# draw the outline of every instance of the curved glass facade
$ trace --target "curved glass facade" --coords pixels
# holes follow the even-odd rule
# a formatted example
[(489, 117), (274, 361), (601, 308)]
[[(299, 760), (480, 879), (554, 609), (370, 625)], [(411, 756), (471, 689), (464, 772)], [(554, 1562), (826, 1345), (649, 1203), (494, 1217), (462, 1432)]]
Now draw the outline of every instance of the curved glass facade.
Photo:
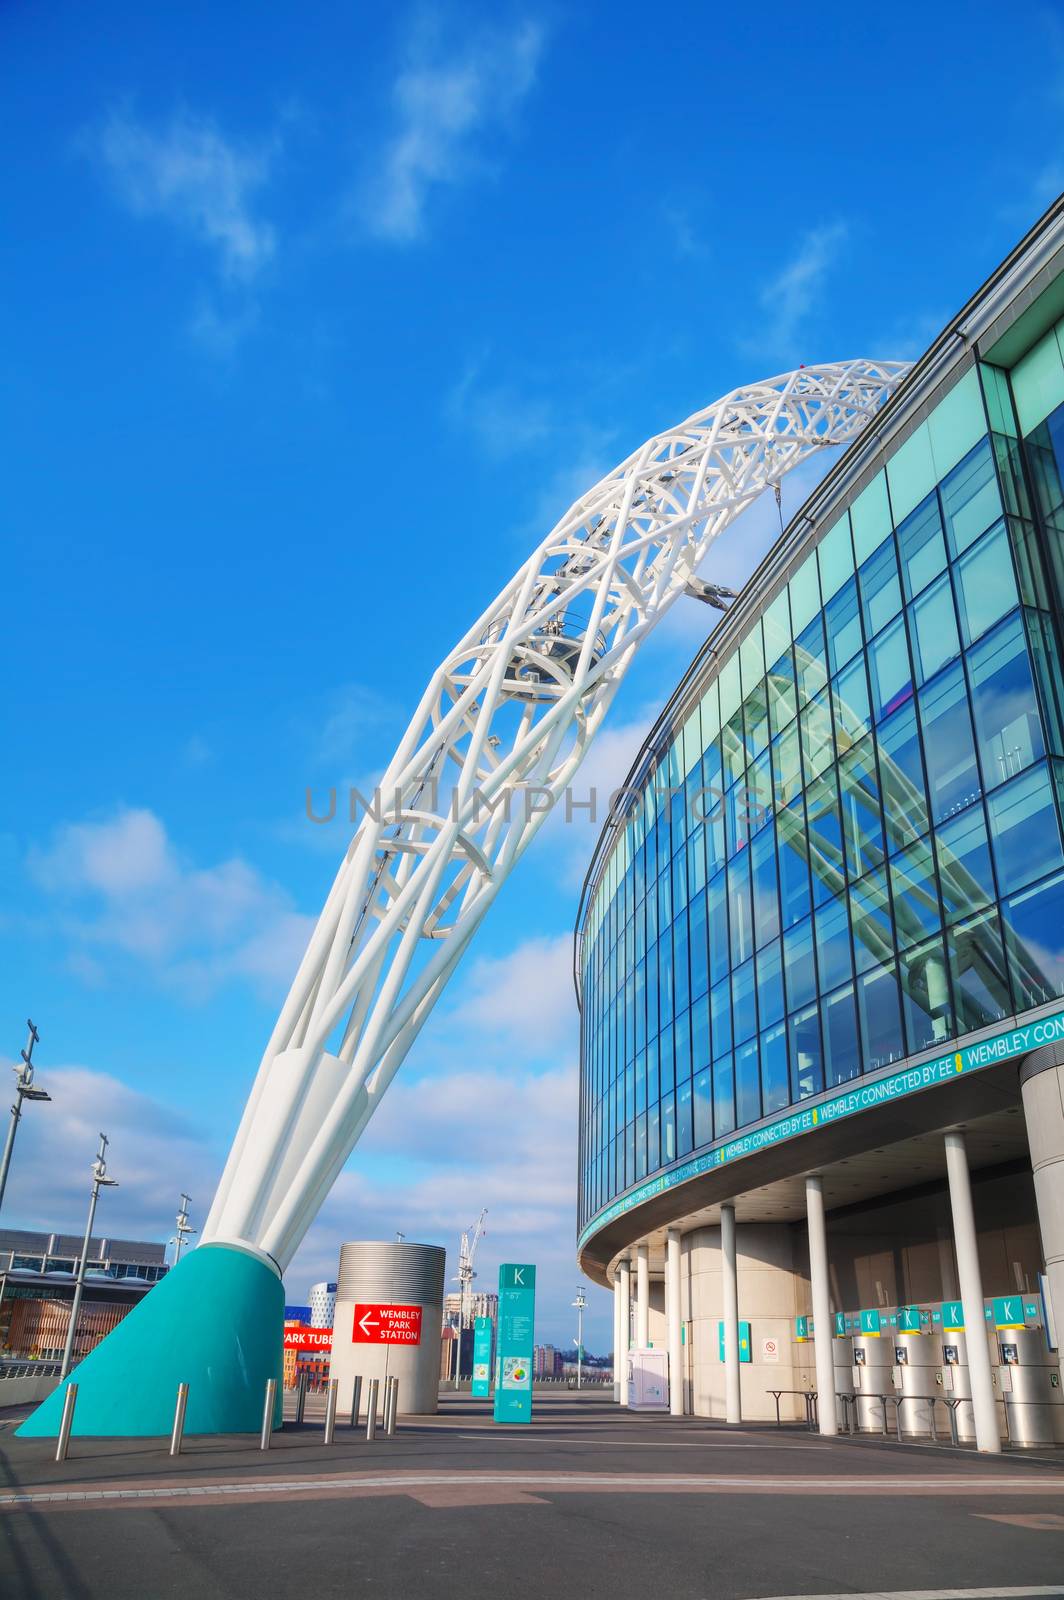
[(1061, 671), (1064, 570), (1064, 323), (1012, 370), (972, 365), (819, 538), (783, 587), (723, 623), (719, 654), (678, 705), (679, 728), (658, 728), (639, 783), (585, 896), (578, 956), (582, 990), (581, 1227), (630, 1186), (772, 1113), (1064, 994), (1064, 676)]

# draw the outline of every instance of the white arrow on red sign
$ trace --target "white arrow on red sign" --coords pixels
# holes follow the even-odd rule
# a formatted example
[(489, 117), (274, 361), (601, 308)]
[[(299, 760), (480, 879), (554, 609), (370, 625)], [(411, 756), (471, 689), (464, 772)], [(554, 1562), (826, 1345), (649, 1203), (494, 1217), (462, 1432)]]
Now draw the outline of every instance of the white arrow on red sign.
[(371, 1320), (369, 1309), (358, 1322), (359, 1327), (367, 1338), (371, 1337), (369, 1330), (371, 1328), (380, 1326), (379, 1320)]

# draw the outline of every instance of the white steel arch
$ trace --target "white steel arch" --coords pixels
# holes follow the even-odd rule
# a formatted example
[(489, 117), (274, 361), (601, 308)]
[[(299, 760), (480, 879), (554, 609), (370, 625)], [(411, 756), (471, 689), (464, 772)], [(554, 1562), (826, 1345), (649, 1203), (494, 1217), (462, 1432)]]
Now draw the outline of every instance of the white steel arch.
[(713, 541), (767, 487), (825, 445), (847, 445), (861, 432), (908, 371), (908, 364), (859, 360), (808, 367), (738, 390), (648, 442), (575, 503), (435, 672), (380, 785), (384, 804), (359, 823), (266, 1050), (202, 1236), (203, 1242), (237, 1244), (285, 1269), (496, 893), (578, 768), (642, 639), (688, 586)]

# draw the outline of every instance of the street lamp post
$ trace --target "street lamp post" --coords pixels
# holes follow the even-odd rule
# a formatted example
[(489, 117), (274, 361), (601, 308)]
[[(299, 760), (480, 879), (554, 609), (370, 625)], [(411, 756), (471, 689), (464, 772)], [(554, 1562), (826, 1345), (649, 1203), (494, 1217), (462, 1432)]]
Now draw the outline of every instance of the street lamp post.
[(40, 1037), (32, 1020), (27, 1021), (29, 1032), (26, 1045), (21, 1052), (21, 1064), (13, 1068), (16, 1078), (16, 1100), (11, 1109), (11, 1119), (0, 1164), (0, 1207), (3, 1202), (17, 1128), (21, 1118), (23, 1100), (50, 1101), (50, 1094), (33, 1085), (34, 1071), (32, 1059), (33, 1050)]
[(577, 1389), (582, 1388), (583, 1342), (583, 1317), (587, 1302), (585, 1293), (582, 1286), (579, 1286), (576, 1298), (572, 1304), (578, 1312), (577, 1355)]
[(190, 1198), (187, 1194), (181, 1193), (179, 1211), (176, 1217), (176, 1227), (174, 1265), (179, 1264), (182, 1250), (188, 1236), (198, 1231), (190, 1226), (188, 1208), (191, 1203)]
[(60, 1375), (60, 1382), (66, 1379), (72, 1364), (73, 1349), (83, 1290), (86, 1266), (99, 1191), (103, 1187), (118, 1186), (117, 1181), (106, 1176), (106, 1149), (109, 1142), (107, 1136), (101, 1132), (99, 1149), (93, 1163), (93, 1180), (86, 1229), (76, 1278), (76, 1282)]

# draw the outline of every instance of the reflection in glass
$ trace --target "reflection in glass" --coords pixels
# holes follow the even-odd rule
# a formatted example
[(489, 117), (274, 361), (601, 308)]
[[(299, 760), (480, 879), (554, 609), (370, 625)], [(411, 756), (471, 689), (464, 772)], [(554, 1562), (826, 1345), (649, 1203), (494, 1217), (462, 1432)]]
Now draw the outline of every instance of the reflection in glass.
[(883, 811), (889, 851), (893, 852), (925, 833), (929, 825), (924, 778), (924, 764), (917, 730), (915, 708), (911, 702), (881, 725), (878, 737), (883, 794)]
[(827, 605), (825, 616), (830, 670), (832, 675), (850, 661), (861, 649), (863, 642), (856, 578), (851, 578)]
[(933, 491), (898, 527), (897, 535), (906, 599), (912, 599), (946, 568), (947, 558), (937, 493)]
[(938, 829), (935, 836), (940, 889), (947, 921), (953, 921), (994, 898), (995, 889), (987, 828), (982, 805), (974, 805)]
[(708, 1067), (694, 1078), (694, 1145), (700, 1147), (711, 1142), (713, 1138), (712, 1114), (711, 1075)]
[(910, 622), (916, 668), (917, 683), (924, 683), (960, 653), (960, 646), (952, 590), (948, 574), (940, 579), (918, 597), (910, 609)]
[(790, 1016), (788, 1023), (789, 1045), (792, 1087), (792, 1099), (797, 1101), (822, 1092), (823, 1086), (823, 1066), (821, 1048), (819, 1009), (815, 1005)]
[(1023, 887), (1057, 869), (1062, 863), (1061, 848), (1057, 814), (1047, 768), (1043, 765), (1024, 774), (990, 796), (988, 802), (989, 825), (999, 888), (1003, 895)]
[(1004, 522), (1000, 522), (960, 559), (956, 567), (958, 609), (965, 643), (970, 644), (1019, 603)]
[(904, 618), (899, 618), (871, 642), (868, 651), (874, 713), (877, 721), (887, 716), (912, 695), (911, 671)]
[(757, 1030), (757, 1016), (755, 992), (755, 970), (752, 958), (732, 972), (733, 1028), (734, 1039), (737, 1044), (749, 1039)]
[(832, 989), (851, 978), (850, 935), (846, 895), (843, 895), (818, 907), (815, 916), (817, 965), (821, 990)]
[(826, 997), (823, 1003), (823, 1029), (826, 1087), (833, 1087), (844, 1083), (859, 1075), (861, 1068), (860, 1050), (853, 985), (848, 986)]
[(892, 962), (860, 976), (857, 983), (858, 1010), (864, 1060), (866, 1071), (874, 1071), (901, 1057), (905, 1052), (901, 1023), (896, 965)]
[(939, 485), (950, 556), (956, 556), (966, 549), (1002, 512), (989, 439), (983, 439)]
[(1020, 613), (1016, 613), (969, 653), (969, 670), (975, 726), (985, 786), (991, 789), (1033, 764), (1045, 754), (1038, 706)]
[(784, 935), (784, 965), (786, 994), (788, 1006), (792, 1009), (806, 1005), (816, 993), (816, 976), (815, 972), (812, 919), (807, 919), (802, 923), (787, 930)]
[(779, 935), (779, 922), (778, 881), (775, 830), (768, 826), (755, 838), (751, 847), (753, 890), (753, 915), (755, 943), (759, 948)]
[(756, 959), (758, 1003), (760, 1019), (763, 1026), (778, 1021), (785, 1013), (781, 946), (778, 940), (760, 951)]
[(809, 871), (806, 852), (808, 844), (804, 821), (804, 806), (800, 796), (797, 801), (778, 814), (777, 825), (781, 905), (783, 924), (788, 927), (808, 913), (810, 905)]
[(917, 942), (942, 925), (932, 849), (929, 840), (924, 839), (915, 843), (896, 857), (891, 866), (891, 880), (896, 938), (899, 950)]
[(786, 1025), (780, 1022), (761, 1034), (761, 1075), (763, 1110), (765, 1116), (788, 1105), (790, 1095), (789, 1084), (787, 1041)]
[(793, 720), (797, 713), (797, 695), (792, 654), (790, 648), (769, 669), (766, 681), (770, 730), (773, 738)]
[(898, 575), (898, 567), (893, 538), (887, 538), (860, 568), (860, 585), (866, 635), (871, 638), (896, 616), (901, 608), (901, 592)]
[(955, 1005), (957, 1030), (962, 1033), (987, 1025), (1009, 1014), (1011, 1001), (997, 910), (988, 910), (947, 931), (946, 940)]
[(1010, 898), (1002, 907), (1006, 950), (1013, 983), (1015, 1010), (1020, 1010), (1045, 1003), (1064, 994), (1064, 874), (1058, 874), (1047, 881)]
[(942, 939), (938, 937), (903, 953), (899, 959), (907, 1048), (910, 1053), (917, 1053), (943, 1041), (951, 1036), (953, 1029), (946, 964)]
[(732, 1058), (729, 1054), (713, 1062), (713, 1088), (715, 1137), (719, 1138), (735, 1129), (734, 1076)]
[(981, 790), (970, 717), (962, 670), (959, 663), (944, 672), (920, 692), (919, 705), (933, 818), (941, 823), (980, 796)]
[(839, 756), (843, 756), (871, 727), (871, 714), (865, 658), (859, 657), (835, 678), (832, 688), (832, 700), (835, 723), (835, 735)]
[(761, 1114), (759, 1060), (758, 1042), (755, 1038), (735, 1050), (736, 1125), (740, 1127), (759, 1118)]
[(823, 618), (818, 614), (795, 642), (795, 659), (799, 706), (804, 705), (824, 688), (827, 678), (823, 625)]
[(858, 878), (870, 867), (881, 863), (884, 854), (878, 783), (872, 740), (867, 740), (850, 752), (839, 765), (842, 817), (849, 877)]
[(885, 870), (881, 867), (865, 876), (851, 887), (850, 896), (854, 960), (858, 971), (867, 970), (888, 960), (893, 954), (893, 927)]

